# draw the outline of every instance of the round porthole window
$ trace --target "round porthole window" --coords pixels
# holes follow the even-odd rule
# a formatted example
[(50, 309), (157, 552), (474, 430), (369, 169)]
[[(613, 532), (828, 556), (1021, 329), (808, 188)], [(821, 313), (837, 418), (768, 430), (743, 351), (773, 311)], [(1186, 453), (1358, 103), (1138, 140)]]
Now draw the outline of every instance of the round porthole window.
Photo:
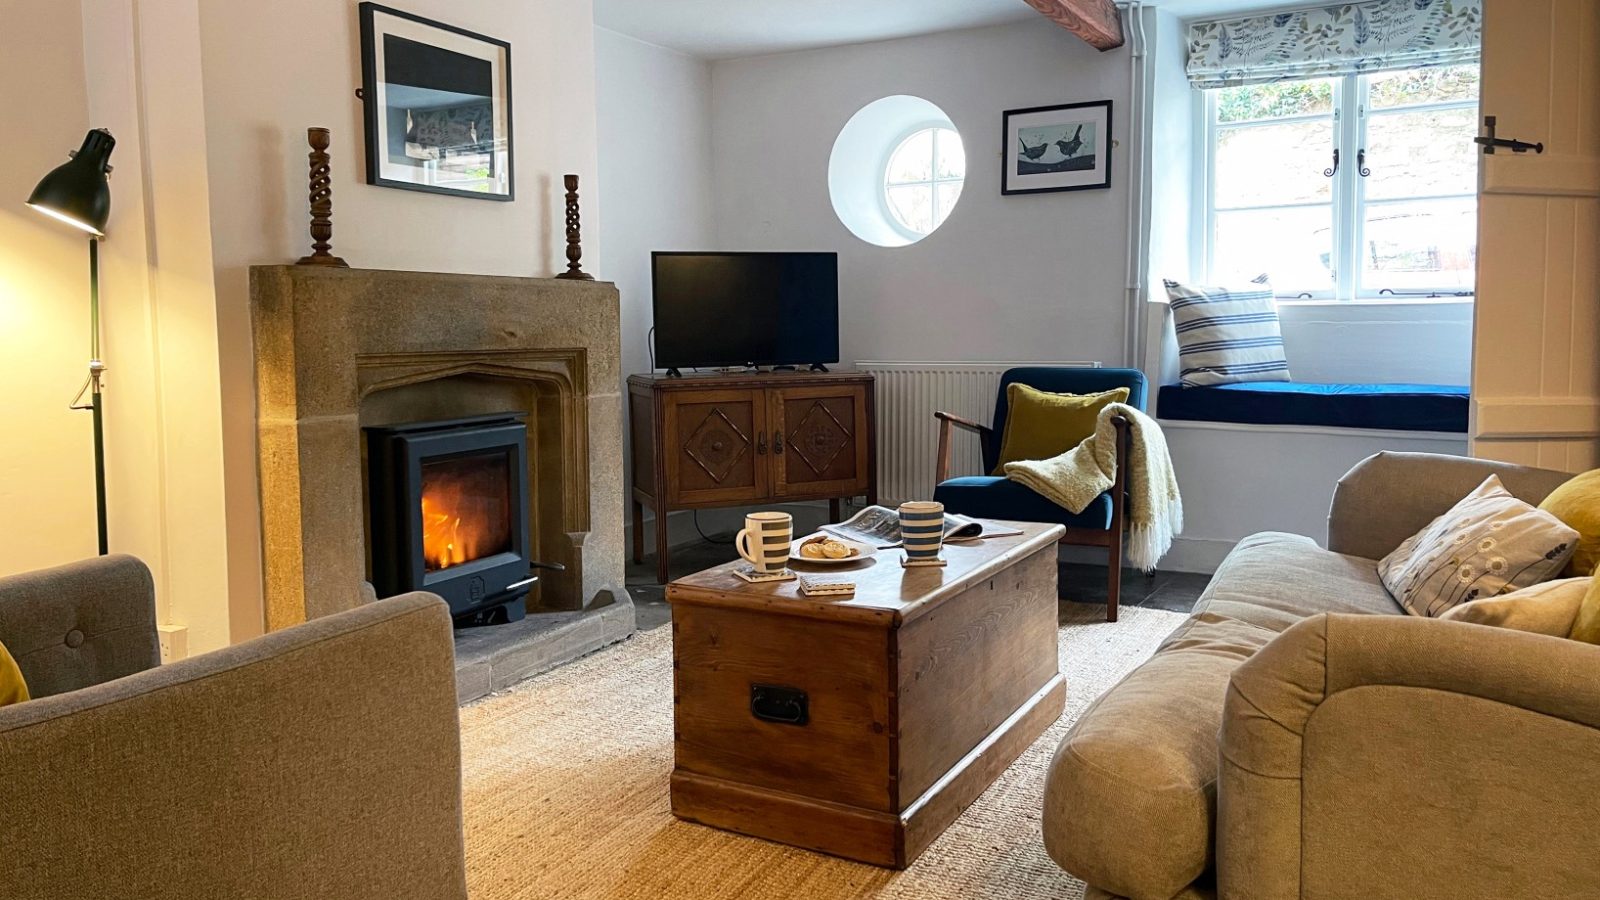
[(933, 127), (919, 130), (903, 140), (890, 157), (885, 176), (885, 197), (890, 214), (901, 227), (919, 236), (929, 235), (942, 225), (959, 200), (965, 180), (966, 159), (960, 134), (952, 128)]
[(961, 196), (966, 174), (966, 158), (962, 138), (949, 118), (939, 107), (921, 98), (899, 95), (878, 100), (858, 111), (844, 127), (834, 145), (829, 168), (829, 187), (834, 209), (844, 225), (859, 238), (879, 246), (898, 247), (918, 242), (938, 229), (949, 217)]

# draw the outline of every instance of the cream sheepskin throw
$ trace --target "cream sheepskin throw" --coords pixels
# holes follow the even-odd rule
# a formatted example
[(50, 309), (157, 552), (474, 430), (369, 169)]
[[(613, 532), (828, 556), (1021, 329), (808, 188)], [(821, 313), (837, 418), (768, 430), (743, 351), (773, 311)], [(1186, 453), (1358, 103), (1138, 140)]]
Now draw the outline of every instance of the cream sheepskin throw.
[(1095, 434), (1073, 449), (1048, 460), (1009, 462), (1004, 469), (1007, 479), (1020, 483), (1074, 513), (1081, 513), (1093, 500), (1114, 486), (1116, 474), (1116, 432), (1112, 419), (1119, 415), (1129, 419), (1130, 449), (1128, 463), (1128, 562), (1143, 572), (1152, 571), (1184, 526), (1181, 496), (1164, 436), (1157, 422), (1127, 404), (1110, 404), (1099, 413)]

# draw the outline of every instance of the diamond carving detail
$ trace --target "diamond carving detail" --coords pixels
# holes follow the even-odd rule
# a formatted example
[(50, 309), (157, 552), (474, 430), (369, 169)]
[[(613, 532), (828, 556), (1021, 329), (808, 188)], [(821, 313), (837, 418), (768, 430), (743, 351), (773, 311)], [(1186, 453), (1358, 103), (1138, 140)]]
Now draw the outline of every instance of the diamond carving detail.
[(844, 448), (850, 445), (852, 434), (822, 401), (815, 401), (803, 416), (789, 438), (791, 448), (814, 473), (822, 477)]
[(688, 438), (685, 443), (684, 452), (692, 460), (715, 482), (719, 484), (726, 480), (742, 457), (747, 453), (750, 447), (750, 439), (718, 408), (714, 408)]

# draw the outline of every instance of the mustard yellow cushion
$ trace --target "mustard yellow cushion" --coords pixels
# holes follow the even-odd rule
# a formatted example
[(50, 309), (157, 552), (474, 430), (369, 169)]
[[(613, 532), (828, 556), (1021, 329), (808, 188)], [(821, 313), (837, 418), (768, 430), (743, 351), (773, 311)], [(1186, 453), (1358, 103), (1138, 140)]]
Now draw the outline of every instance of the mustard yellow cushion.
[(1590, 585), (1580, 607), (1570, 635), (1571, 639), (1600, 646), (1600, 572), (1590, 578)]
[(1554, 515), (1569, 527), (1579, 532), (1580, 537), (1577, 549), (1563, 573), (1570, 577), (1592, 575), (1600, 561), (1600, 468), (1575, 476), (1556, 489), (1538, 507)]
[(1094, 433), (1099, 412), (1110, 403), (1126, 403), (1130, 395), (1129, 388), (1119, 388), (1100, 393), (1084, 395), (1048, 393), (1017, 382), (1007, 386), (1008, 410), (998, 464), (990, 475), (1003, 476), (1005, 464), (1017, 461), (1050, 459), (1072, 449)]
[(0, 707), (29, 700), (29, 692), (19, 668), (3, 644), (0, 644)]

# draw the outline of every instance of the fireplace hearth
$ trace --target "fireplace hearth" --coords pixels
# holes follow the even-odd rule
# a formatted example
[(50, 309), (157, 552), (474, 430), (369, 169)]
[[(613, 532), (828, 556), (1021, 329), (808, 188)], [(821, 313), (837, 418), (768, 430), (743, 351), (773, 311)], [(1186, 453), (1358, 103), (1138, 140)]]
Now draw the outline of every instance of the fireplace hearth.
[(372, 584), (380, 597), (421, 590), (444, 596), (460, 625), (487, 625), (521, 620), (525, 616), (527, 595), (538, 579), (533, 569), (563, 569), (559, 565), (536, 563), (530, 551), (527, 431), (524, 414), (507, 413), (448, 420), (365, 428), (368, 452), (369, 535)]

